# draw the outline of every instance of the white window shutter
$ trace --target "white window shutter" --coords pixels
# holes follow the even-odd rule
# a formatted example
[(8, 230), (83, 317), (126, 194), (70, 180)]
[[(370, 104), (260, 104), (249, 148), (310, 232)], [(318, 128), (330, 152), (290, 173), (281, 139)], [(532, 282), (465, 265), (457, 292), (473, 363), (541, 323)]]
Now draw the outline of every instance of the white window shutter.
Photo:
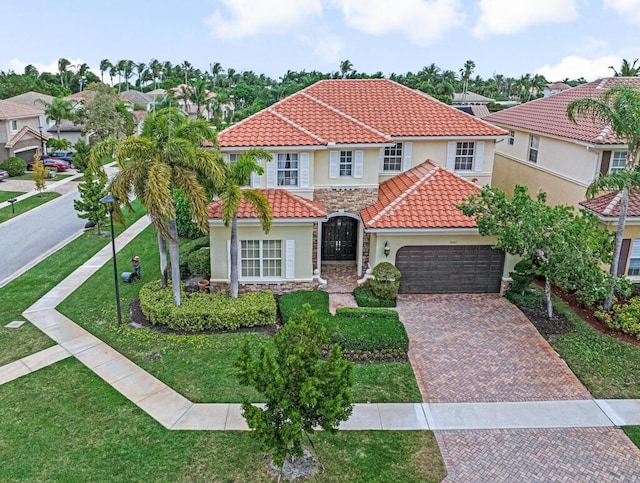
[(251, 176), (250, 186), (253, 188), (259, 189), (262, 188), (262, 176), (255, 172), (253, 172)]
[(309, 188), (310, 164), (310, 157), (308, 152), (301, 152), (300, 155), (300, 187), (305, 188)]
[(457, 144), (455, 141), (450, 141), (452, 142), (448, 142), (448, 146), (446, 164), (446, 169), (453, 172), (455, 169), (455, 159)]
[(483, 170), (483, 164), (485, 141), (480, 141), (476, 142), (475, 151), (475, 156), (474, 171), (479, 172)]
[(407, 171), (407, 170), (411, 169), (412, 163), (412, 142), (406, 142), (404, 143), (403, 144), (403, 151), (404, 149), (403, 158), (403, 171)]
[(285, 257), (286, 268), (285, 269), (286, 279), (295, 279), (295, 240), (286, 240), (285, 249), (286, 252)]
[(379, 171), (380, 173), (384, 172), (384, 156), (385, 148), (381, 148), (379, 152)]
[(330, 153), (329, 172), (329, 178), (338, 178), (339, 172), (339, 152), (337, 151), (331, 151)]
[(277, 154), (271, 161), (267, 161), (265, 169), (266, 175), (266, 188), (276, 188), (277, 168)]
[(360, 150), (356, 150), (354, 158), (354, 167), (353, 174), (354, 178), (362, 178), (363, 176), (364, 151)]

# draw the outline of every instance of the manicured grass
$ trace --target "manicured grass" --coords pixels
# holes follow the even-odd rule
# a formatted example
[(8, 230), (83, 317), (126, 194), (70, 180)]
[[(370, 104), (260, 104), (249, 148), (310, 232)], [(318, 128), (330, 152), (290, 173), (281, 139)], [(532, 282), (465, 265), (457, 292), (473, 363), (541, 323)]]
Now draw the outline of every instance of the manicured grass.
[(5, 221), (37, 207), (60, 196), (60, 193), (50, 192), (43, 192), (43, 193), (31, 196), (15, 203), (13, 207), (15, 211), (9, 206), (0, 209), (0, 223)]
[[(17, 329), (8, 329), (3, 326), (14, 320), (24, 320), (21, 314), (25, 310), (103, 247), (110, 242), (110, 235), (98, 236), (89, 233), (85, 233), (63, 248), (54, 253), (23, 274), (0, 289), (0, 365), (3, 365), (53, 345), (52, 341), (36, 328), (28, 323)], [(136, 212), (132, 214), (125, 212), (126, 222), (128, 226), (145, 214), (139, 202), (133, 202)], [(91, 303), (91, 296), (81, 304)], [(117, 227), (117, 234), (123, 231)], [(113, 291), (113, 280), (110, 285)]]
[[(0, 481), (177, 481), (235, 481), (268, 482), (275, 481), (258, 445), (249, 432), (183, 431), (167, 431), (73, 358), (68, 359), (2, 386), (0, 393)], [(336, 434), (316, 433), (313, 438), (319, 455), (327, 470), (308, 481), (349, 482), (438, 482), (445, 476), (444, 466), (433, 433), (426, 431), (341, 431)]]
[(422, 402), (422, 398), (410, 363), (373, 363), (371, 364), (355, 364), (353, 372), (354, 385), (352, 387), (352, 393), (355, 401), (362, 402), (377, 402), (381, 403), (402, 402)]
[(23, 192), (4, 191), (0, 191), (0, 202), (3, 202), (9, 200), (7, 199), (15, 198), (25, 193)]
[(640, 346), (624, 342), (601, 333), (579, 317), (565, 304), (558, 299), (554, 299), (554, 305), (555, 309), (569, 318), (575, 324), (575, 330), (570, 333), (549, 338), (549, 342), (565, 361), (595, 398), (640, 398)]
[(640, 426), (627, 426), (622, 428), (623, 430), (636, 446), (640, 448)]
[[(62, 173), (58, 172), (54, 178), (46, 178), (47, 183), (51, 183), (70, 177), (75, 176), (75, 173)], [(12, 177), (9, 179), (16, 180), (24, 180), (33, 181), (34, 177), (33, 172), (26, 172), (25, 174), (20, 176)]]

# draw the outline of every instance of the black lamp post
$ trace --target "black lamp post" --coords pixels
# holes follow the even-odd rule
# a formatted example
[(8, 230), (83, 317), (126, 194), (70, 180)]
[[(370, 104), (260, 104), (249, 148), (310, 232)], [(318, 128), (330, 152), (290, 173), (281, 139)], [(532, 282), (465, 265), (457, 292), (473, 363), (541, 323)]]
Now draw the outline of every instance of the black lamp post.
[(43, 157), (45, 154), (45, 150), (43, 134), (43, 128), (40, 124), (39, 129), (40, 136), (41, 150), (41, 156)]
[(15, 210), (14, 203), (18, 201), (17, 200), (16, 198), (10, 198), (12, 199), (7, 199), (7, 202), (11, 204), (12, 208), (12, 214), (15, 214)]
[(115, 240), (113, 218), (113, 210), (114, 212), (113, 204), (119, 200), (110, 193), (108, 195), (100, 199), (100, 202), (106, 205), (109, 213), (110, 219), (111, 234), (113, 267), (114, 271), (114, 275), (115, 291), (118, 325), (122, 324), (121, 310), (119, 290), (118, 272), (117, 267), (116, 257)]

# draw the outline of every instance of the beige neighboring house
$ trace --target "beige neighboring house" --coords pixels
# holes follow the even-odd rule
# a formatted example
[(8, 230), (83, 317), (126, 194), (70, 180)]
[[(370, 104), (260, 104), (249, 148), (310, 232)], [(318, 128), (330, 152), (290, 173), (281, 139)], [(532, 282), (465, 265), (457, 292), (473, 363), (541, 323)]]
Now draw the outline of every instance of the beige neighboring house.
[(45, 111), (41, 108), (0, 99), (0, 162), (10, 157), (17, 156), (29, 162), (37, 152), (42, 155), (42, 147), (50, 136), (45, 132), (41, 132), (40, 118)]
[[(507, 132), (414, 90), (385, 79), (324, 80), (298, 92), (222, 131), (217, 138), (223, 155), (231, 164), (245, 151), (256, 146), (272, 153), (272, 161), (262, 163), (264, 174), (251, 176), (250, 187), (262, 190), (271, 203), (274, 216), (271, 232), (264, 234), (252, 209), (241, 204), (238, 226), (239, 278), (244, 289), (266, 287), (280, 291), (322, 284), (323, 265), (341, 263), (365, 279), (376, 264), (387, 260), (402, 270), (401, 293), (499, 292), (507, 268), (504, 254), (491, 248), (494, 239), (480, 236), (474, 222), (454, 207), (465, 197), (480, 190), (480, 186), (491, 183), (495, 145)], [(229, 228), (223, 226), (219, 200), (209, 205), (213, 284), (224, 286), (229, 282)]]
[[(515, 184), (526, 185), (531, 193), (546, 192), (548, 203), (578, 206), (589, 209), (598, 215), (603, 223), (615, 228), (612, 224), (616, 222), (619, 198), (615, 193), (584, 203), (587, 188), (598, 176), (624, 169), (626, 161), (627, 143), (615, 137), (608, 126), (585, 118), (575, 124), (569, 121), (566, 114), (567, 105), (574, 99), (590, 97), (598, 98), (606, 89), (617, 83), (624, 83), (640, 88), (640, 78), (613, 77), (601, 79), (572, 88), (489, 115), (485, 120), (508, 130), (509, 134), (506, 140), (496, 145), (493, 178), (493, 184), (512, 194)], [(630, 212), (624, 235), (626, 240), (620, 262), (621, 273), (629, 274), (629, 267), (639, 267), (637, 274), (635, 268), (630, 272), (635, 276), (640, 275), (640, 210)], [(633, 194), (634, 200), (640, 194)]]

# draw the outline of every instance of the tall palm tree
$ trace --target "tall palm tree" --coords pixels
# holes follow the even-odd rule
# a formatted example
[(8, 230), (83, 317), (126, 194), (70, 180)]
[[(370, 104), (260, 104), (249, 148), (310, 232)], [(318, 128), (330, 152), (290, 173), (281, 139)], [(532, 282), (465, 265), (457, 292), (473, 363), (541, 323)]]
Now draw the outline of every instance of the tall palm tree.
[[(627, 155), (625, 171), (601, 176), (591, 183), (587, 190), (587, 197), (590, 198), (602, 191), (621, 191), (620, 209), (616, 234), (614, 255), (610, 271), (612, 276), (617, 276), (629, 198), (629, 190), (640, 186), (640, 176), (637, 169), (640, 152), (640, 90), (627, 84), (618, 83), (603, 92), (601, 98), (585, 98), (577, 99), (569, 103), (567, 107), (567, 116), (572, 122), (577, 123), (580, 116), (586, 116), (594, 122), (604, 123), (616, 136), (621, 141), (627, 141)], [(604, 305), (605, 310), (609, 311), (612, 306), (614, 291), (613, 285)]]
[(622, 65), (621, 66), (620, 71), (616, 70), (612, 65), (608, 67), (614, 71), (614, 77), (635, 77), (640, 75), (640, 66), (635, 66), (639, 59), (635, 59), (631, 65), (627, 59), (623, 59)]
[(159, 75), (162, 69), (162, 64), (156, 59), (152, 59), (149, 63), (149, 69), (153, 78), (154, 85), (154, 89), (158, 89), (158, 81)]
[(467, 60), (464, 64), (463, 68), (460, 70), (461, 78), (463, 83), (462, 96), (462, 100), (465, 100), (467, 94), (469, 81), (472, 74), (475, 68), (475, 62), (471, 60)]
[(71, 65), (69, 60), (65, 58), (60, 58), (58, 61), (58, 71), (60, 78), (61, 86), (64, 87), (65, 85), (65, 79), (68, 71), (67, 70), (70, 65)]
[(123, 65), (124, 69), (123, 68), (123, 73), (125, 80), (126, 89), (127, 91), (130, 87), (129, 82), (129, 78), (130, 78), (133, 72), (135, 66), (135, 62), (131, 60), (126, 60)]
[(225, 165), (217, 151), (201, 149), (200, 145), (202, 141), (214, 139), (214, 132), (205, 120), (189, 120), (185, 114), (174, 108), (169, 108), (149, 114), (144, 121), (141, 135), (130, 137), (120, 142), (110, 140), (100, 144), (91, 153), (91, 166), (97, 166), (103, 157), (114, 155), (120, 169), (111, 181), (109, 189), (125, 206), (130, 208), (129, 194), (133, 193), (145, 207), (158, 233), (158, 238), (163, 287), (167, 285), (167, 267), (166, 248), (168, 243), (174, 304), (181, 305), (179, 262), (179, 253), (175, 206), (173, 199), (173, 188), (178, 188), (186, 195), (194, 221), (205, 234), (208, 229), (207, 205), (216, 186), (223, 185)]
[(236, 299), (238, 295), (238, 251), (237, 214), (240, 204), (243, 199), (252, 206), (265, 233), (269, 232), (272, 221), (272, 211), (267, 199), (261, 191), (240, 188), (248, 184), (252, 173), (263, 174), (263, 169), (258, 163), (259, 159), (271, 160), (271, 154), (262, 149), (253, 148), (245, 152), (232, 164), (227, 167), (225, 180), (219, 192), (220, 199), (222, 206), (222, 220), (226, 226), (231, 226), (230, 243), (230, 276), (231, 296)]
[(341, 77), (344, 78), (351, 72), (353, 71), (353, 64), (347, 59), (348, 60), (341, 61), (340, 64), (340, 69)]
[(48, 122), (54, 121), (56, 128), (58, 141), (60, 138), (60, 126), (62, 121), (66, 119), (73, 119), (73, 103), (60, 97), (56, 97), (50, 103), (38, 98), (36, 101), (44, 106), (44, 113)]
[(104, 72), (106, 72), (110, 70), (113, 66), (109, 60), (107, 59), (101, 59), (99, 67), (101, 75), (101, 80), (104, 84)]
[(142, 90), (142, 80), (143, 72), (144, 72), (146, 68), (146, 64), (142, 62), (138, 63), (134, 63), (134, 66), (137, 72), (138, 79), (137, 81), (137, 85), (140, 90)]
[(206, 80), (200, 80), (196, 82), (190, 88), (189, 99), (196, 107), (196, 116), (200, 118), (202, 107), (207, 104), (207, 98), (208, 92), (206, 88)]

